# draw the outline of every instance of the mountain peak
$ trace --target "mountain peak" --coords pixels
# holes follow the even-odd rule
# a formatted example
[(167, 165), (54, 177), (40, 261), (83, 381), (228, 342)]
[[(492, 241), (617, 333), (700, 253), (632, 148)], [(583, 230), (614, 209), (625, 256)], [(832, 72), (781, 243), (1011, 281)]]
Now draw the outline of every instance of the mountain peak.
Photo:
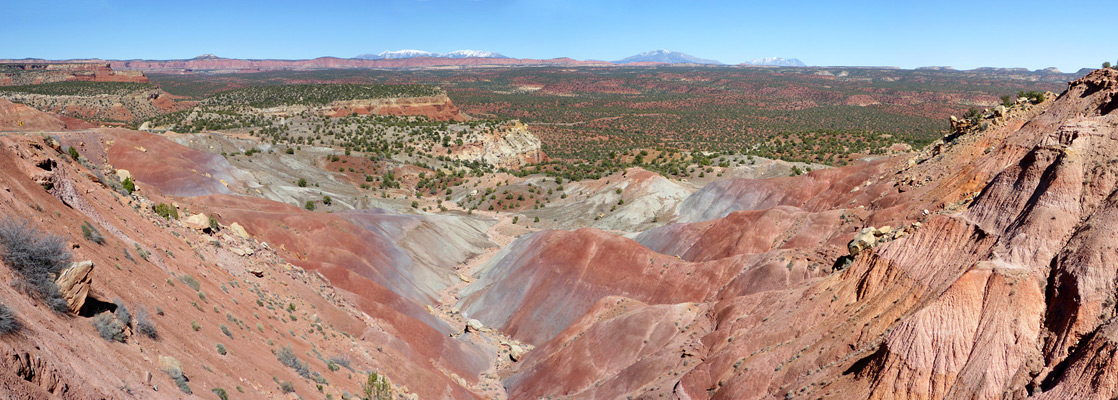
[(421, 57), (444, 58), (509, 58), (496, 52), (473, 50), (458, 50), (447, 53), (435, 53), (422, 50), (408, 49), (394, 51), (385, 51), (378, 54), (365, 54), (359, 55), (353, 58), (360, 59), (374, 60), (381, 59), (403, 59)]
[(645, 52), (616, 61), (615, 63), (624, 64), (642, 62), (653, 62), (674, 64), (679, 63), (706, 64), (723, 64), (716, 60), (698, 58), (684, 53), (672, 51), (664, 49), (658, 49)]
[(755, 59), (741, 63), (741, 65), (766, 66), (795, 66), (802, 67), (807, 65), (800, 60), (795, 58), (771, 57), (761, 58)]

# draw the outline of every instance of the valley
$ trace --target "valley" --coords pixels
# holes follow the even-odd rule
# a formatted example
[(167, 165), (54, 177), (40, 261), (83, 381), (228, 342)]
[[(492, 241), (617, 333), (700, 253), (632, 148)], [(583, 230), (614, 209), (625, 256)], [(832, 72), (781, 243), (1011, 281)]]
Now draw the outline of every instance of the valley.
[[(18, 321), (18, 328), (0, 335), (0, 396), (14, 398), (264, 398), (399, 399), (676, 398), (749, 399), (798, 398), (1108, 398), (1118, 395), (1112, 352), (1116, 274), (1107, 247), (1115, 178), (1112, 164), (1118, 72), (1108, 68), (1077, 75), (1045, 71), (979, 70), (961, 71), (826, 67), (582, 66), (411, 70), (333, 69), (166, 74), (168, 67), (153, 67), (134, 82), (14, 79), (0, 90), (0, 242), (5, 250), (0, 276), (10, 282), (39, 282), (22, 273), (17, 243), (59, 243), (49, 282), (58, 295), (22, 284), (0, 285), (0, 323)], [(510, 63), (517, 59), (450, 59)], [(60, 299), (69, 309), (51, 310)]]

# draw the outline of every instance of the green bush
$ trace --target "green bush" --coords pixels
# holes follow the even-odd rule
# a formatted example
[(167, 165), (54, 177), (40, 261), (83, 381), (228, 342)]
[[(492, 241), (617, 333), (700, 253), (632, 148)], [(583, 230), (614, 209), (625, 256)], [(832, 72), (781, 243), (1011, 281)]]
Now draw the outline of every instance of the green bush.
[(369, 372), (366, 381), (362, 385), (362, 400), (388, 400), (394, 397), (387, 378), (374, 372)]
[(307, 210), (314, 211), (316, 207), (315, 206), (315, 202), (311, 200), (309, 200), (305, 203), (305, 207)]
[(300, 178), (297, 182), (297, 186), (300, 187), (307, 187), (307, 182), (305, 178)]
[(71, 158), (75, 161), (79, 161), (78, 160), (80, 156), (79, 152), (73, 147), (71, 145), (68, 149), (68, 153)]
[(967, 111), (963, 116), (965, 120), (969, 121), (972, 123), (978, 123), (982, 119), (983, 113), (981, 109), (974, 107), (970, 107)]
[(84, 238), (93, 242), (99, 245), (103, 245), (105, 241), (104, 237), (99, 231), (88, 222), (84, 222), (81, 226), (82, 233)]
[(128, 194), (132, 194), (135, 190), (135, 184), (131, 177), (126, 177), (122, 182), (122, 186), (125, 191), (127, 191)]
[(1035, 104), (1043, 102), (1046, 100), (1046, 96), (1044, 92), (1038, 91), (1019, 91), (1017, 97), (1024, 97), (1029, 99), (1029, 101)]
[(178, 211), (174, 206), (163, 203), (159, 203), (154, 206), (154, 212), (158, 215), (168, 220), (175, 219), (177, 220), (179, 217)]
[(224, 345), (220, 343), (219, 343), (215, 346), (217, 347), (217, 351), (220, 355), (224, 355), (223, 356), (227, 354), (227, 351)]
[(211, 391), (217, 395), (220, 400), (228, 400), (228, 395), (225, 389), (221, 388), (213, 388)]

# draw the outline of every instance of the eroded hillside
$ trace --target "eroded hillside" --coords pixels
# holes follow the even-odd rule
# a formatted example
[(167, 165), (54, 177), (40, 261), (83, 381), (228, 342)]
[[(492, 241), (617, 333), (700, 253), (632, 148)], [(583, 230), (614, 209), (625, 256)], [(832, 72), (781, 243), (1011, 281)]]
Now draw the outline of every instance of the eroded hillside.
[[(159, 133), (79, 125), (25, 106), (0, 102), (0, 209), (5, 218), (60, 237), (72, 259), (55, 282), (72, 310), (56, 312), (21, 285), (0, 285), (0, 297), (23, 328), (1, 337), (3, 394), (26, 398), (157, 398), (225, 391), (233, 398), (332, 397), (358, 395), (371, 370), (389, 378), (392, 397), (447, 398), (983, 398), (1111, 398), (1118, 394), (1113, 361), (1116, 276), (1110, 222), (1118, 173), (1114, 169), (1118, 72), (1107, 68), (1071, 83), (1065, 94), (1019, 100), (976, 116), (921, 151), (867, 159), (843, 168), (820, 168), (734, 155), (646, 153), (648, 157), (679, 157), (691, 179), (670, 178), (636, 167), (585, 179), (565, 180), (533, 166), (540, 142), (522, 125), (491, 126), (471, 121), (429, 123), (415, 118), (329, 115), (307, 109), (282, 115), (244, 109), (195, 109), (165, 123)], [(252, 124), (183, 134), (173, 132), (191, 120)], [(396, 150), (361, 141), (372, 134), (401, 140)], [(278, 136), (257, 130), (300, 123), (299, 135)], [(17, 266), (6, 257), (0, 275), (15, 281)], [(485, 152), (498, 144), (511, 152)]]

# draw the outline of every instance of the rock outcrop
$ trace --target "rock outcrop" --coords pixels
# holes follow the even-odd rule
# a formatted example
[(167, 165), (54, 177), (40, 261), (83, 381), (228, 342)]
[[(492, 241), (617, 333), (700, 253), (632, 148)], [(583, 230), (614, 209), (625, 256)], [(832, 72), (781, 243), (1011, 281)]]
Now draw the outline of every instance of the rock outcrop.
[(450, 149), (452, 158), (457, 160), (470, 161), (479, 161), (490, 165), (512, 169), (518, 169), (524, 166), (542, 162), (547, 159), (541, 149), (541, 142), (539, 138), (532, 134), (524, 124), (518, 121), (511, 121), (486, 132), (481, 133), (480, 137)]
[(81, 262), (75, 262), (60, 272), (55, 282), (62, 296), (66, 301), (70, 312), (76, 314), (84, 305), (91, 287), (92, 281), (93, 261), (83, 261)]

